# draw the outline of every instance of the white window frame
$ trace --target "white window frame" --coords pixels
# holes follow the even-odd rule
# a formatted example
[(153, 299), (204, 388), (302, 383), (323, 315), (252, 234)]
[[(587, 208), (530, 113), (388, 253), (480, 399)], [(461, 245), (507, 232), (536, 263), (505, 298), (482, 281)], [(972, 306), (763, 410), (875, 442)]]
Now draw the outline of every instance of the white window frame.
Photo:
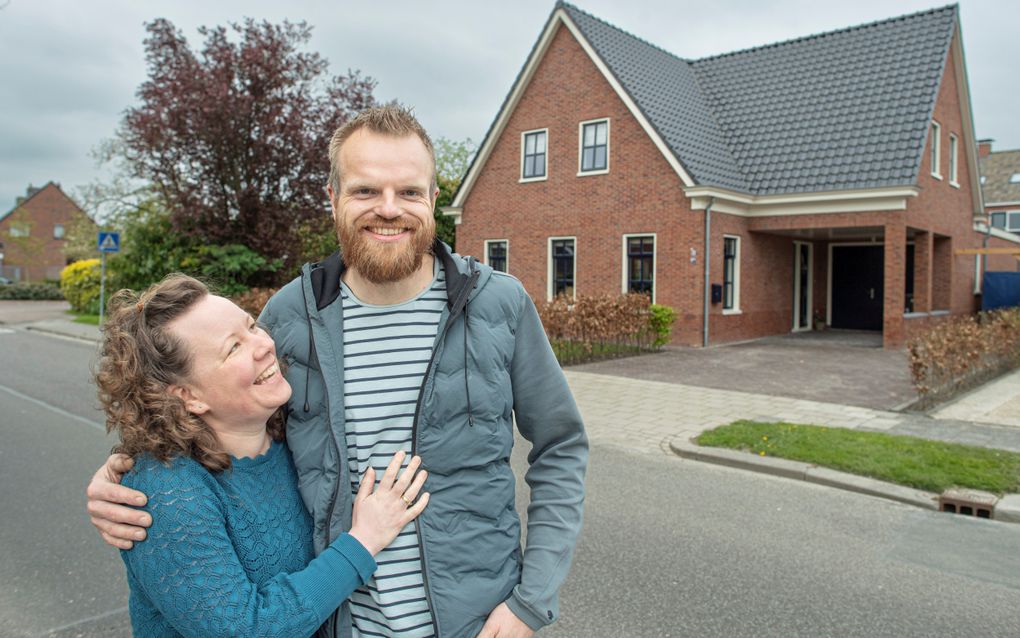
[(574, 247), (574, 253), (572, 277), (574, 282), (572, 299), (576, 300), (577, 292), (577, 278), (578, 244), (576, 236), (552, 236), (547, 238), (547, 301), (553, 301), (553, 274), (554, 276), (552, 245), (553, 241), (562, 240), (572, 240)]
[[(741, 278), (740, 274), (741, 266), (741, 237), (738, 235), (723, 234), (724, 242), (722, 256), (723, 288), (722, 315), (737, 315), (742, 314), (740, 302), (740, 286)], [(734, 263), (733, 298), (733, 308), (725, 309), (725, 239), (736, 239), (736, 251)]]
[(937, 179), (941, 180), (942, 176), (940, 172), (941, 152), (941, 147), (940, 143), (941, 135), (941, 126), (936, 120), (931, 120), (931, 145), (930, 157), (931, 165), (931, 175)]
[(958, 149), (959, 147), (957, 135), (950, 133), (949, 136), (949, 149), (950, 153), (949, 162), (949, 181), (950, 185), (956, 188), (960, 188), (960, 184), (958, 182)]
[[(62, 240), (66, 238), (66, 229), (64, 224), (56, 223), (58, 224), (54, 224), (53, 239), (58, 240)], [(59, 229), (59, 234), (57, 233)]]
[(984, 255), (975, 254), (975, 262), (974, 281), (973, 294), (977, 295), (982, 293), (982, 284), (983, 260)]
[(627, 294), (629, 291), (629, 278), (628, 242), (630, 238), (641, 237), (651, 237), (653, 241), (652, 288), (652, 303), (656, 303), (657, 295), (658, 245), (657, 234), (653, 232), (646, 232), (642, 233), (630, 233), (622, 235), (621, 254), (621, 294)]
[[(519, 183), (525, 183), (543, 181), (547, 181), (550, 170), (549, 128), (541, 128), (539, 129), (534, 129), (521, 132), (520, 141), (520, 150)], [(546, 138), (545, 147), (545, 170), (543, 176), (529, 177), (524, 177), (525, 144), (525, 139), (528, 134), (544, 133)]]
[[(579, 122), (578, 133), (578, 168), (577, 177), (585, 176), (600, 175), (609, 173), (610, 166), (611, 144), (611, 123), (609, 117), (603, 117)], [(583, 133), (585, 125), (590, 124), (601, 123), (606, 122), (606, 169), (601, 169), (584, 171), (582, 168), (583, 164)]]
[(30, 237), (31, 229), (31, 224), (27, 222), (15, 221), (9, 226), (9, 234), (11, 238)]
[[(794, 293), (793, 306), (793, 321), (792, 332), (810, 331), (814, 329), (814, 301), (813, 297), (814, 281), (814, 244), (810, 242), (798, 241), (793, 242), (795, 251), (794, 270), (794, 280), (793, 289)], [(798, 326), (799, 312), (799, 300), (801, 289), (800, 274), (797, 266), (800, 262), (800, 247), (803, 245), (808, 247), (808, 281), (807, 298), (809, 314), (807, 326)], [(739, 258), (739, 240), (738, 242), (738, 260)]]
[(504, 243), (506, 246), (506, 273), (510, 273), (510, 243), (509, 239), (493, 239), (489, 240), (484, 240), (484, 263), (489, 266), (489, 245), (493, 243)]

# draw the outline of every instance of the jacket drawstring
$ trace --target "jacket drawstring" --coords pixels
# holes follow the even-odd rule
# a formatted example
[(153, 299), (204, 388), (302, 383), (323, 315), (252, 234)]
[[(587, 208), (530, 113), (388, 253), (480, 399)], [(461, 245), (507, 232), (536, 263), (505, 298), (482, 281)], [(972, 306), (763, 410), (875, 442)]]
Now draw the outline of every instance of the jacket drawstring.
[(465, 391), (467, 404), (468, 420), (469, 426), (473, 427), (474, 423), (469, 386), (468, 357), (468, 314), (466, 305), (463, 311), (464, 328), (463, 332), (464, 338), (464, 375)]
[(309, 345), (309, 357), (306, 368), (306, 375), (303, 411), (308, 414), (310, 408), (308, 400), (309, 394), (310, 372), (312, 360), (316, 358), (316, 353), (311, 324), (310, 313), (308, 309), (306, 293), (302, 281), (301, 289), (303, 300), (305, 306)]

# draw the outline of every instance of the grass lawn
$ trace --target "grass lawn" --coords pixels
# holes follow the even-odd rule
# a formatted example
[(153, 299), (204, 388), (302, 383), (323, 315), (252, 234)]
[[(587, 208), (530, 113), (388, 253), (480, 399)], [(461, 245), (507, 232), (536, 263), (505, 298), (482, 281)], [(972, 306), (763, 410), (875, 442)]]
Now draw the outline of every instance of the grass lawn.
[(999, 494), (1020, 492), (1020, 454), (1005, 451), (874, 432), (787, 423), (768, 423), (743, 420), (702, 433), (696, 440), (699, 445), (738, 449), (765, 456), (772, 456), (810, 463), (842, 471), (938, 493), (952, 487), (979, 489)]
[(72, 311), (68, 311), (68, 314), (74, 316), (73, 322), (91, 325), (99, 325), (99, 315), (80, 313)]

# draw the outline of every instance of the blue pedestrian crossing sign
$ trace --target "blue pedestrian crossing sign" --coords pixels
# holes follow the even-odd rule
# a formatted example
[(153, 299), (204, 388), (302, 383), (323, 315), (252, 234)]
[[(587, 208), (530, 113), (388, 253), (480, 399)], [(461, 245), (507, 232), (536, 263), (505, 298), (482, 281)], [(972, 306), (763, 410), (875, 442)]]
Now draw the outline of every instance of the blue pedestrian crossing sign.
[(99, 232), (97, 240), (98, 248), (99, 251), (105, 253), (114, 253), (119, 252), (119, 232)]

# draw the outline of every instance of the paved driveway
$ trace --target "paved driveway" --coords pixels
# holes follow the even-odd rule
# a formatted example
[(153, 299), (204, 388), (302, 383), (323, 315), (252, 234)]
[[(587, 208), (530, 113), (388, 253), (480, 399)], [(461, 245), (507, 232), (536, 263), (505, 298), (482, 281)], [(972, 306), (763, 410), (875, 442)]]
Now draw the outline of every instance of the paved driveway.
[(572, 366), (570, 370), (627, 377), (637, 379), (857, 406), (883, 410), (895, 408), (916, 398), (910, 379), (906, 351), (882, 350), (880, 333), (828, 330), (771, 337), (749, 342), (701, 348), (669, 348), (657, 354)]

